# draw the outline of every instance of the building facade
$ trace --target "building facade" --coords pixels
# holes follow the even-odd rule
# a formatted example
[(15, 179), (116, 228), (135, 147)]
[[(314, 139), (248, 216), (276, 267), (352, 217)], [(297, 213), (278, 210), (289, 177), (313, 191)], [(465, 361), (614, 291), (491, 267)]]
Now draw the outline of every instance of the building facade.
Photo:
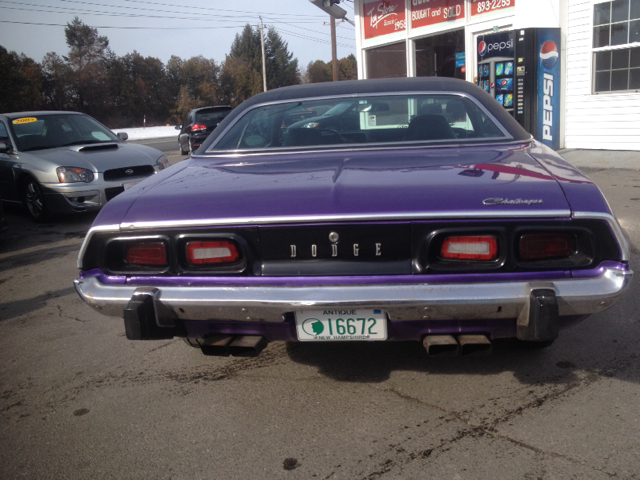
[[(517, 67), (523, 59), (522, 41), (525, 33), (554, 31), (558, 33), (558, 46), (545, 53), (545, 44), (536, 54), (535, 62), (558, 62), (559, 79), (555, 83), (555, 94), (559, 96), (557, 106), (557, 124), (559, 140), (555, 142), (556, 148), (574, 148), (620, 150), (640, 150), (640, 0), (354, 0), (359, 78), (376, 78), (406, 76), (444, 76), (460, 78), (483, 86), (515, 116), (523, 101), (517, 86), (524, 78), (525, 66)], [(500, 81), (509, 68), (513, 69), (513, 90), (500, 90)], [(542, 102), (531, 107), (532, 113), (543, 118)], [(484, 77), (482, 66), (490, 63), (492, 75)], [(492, 54), (496, 60), (491, 62), (487, 60)], [(527, 65), (527, 75), (534, 71)]]

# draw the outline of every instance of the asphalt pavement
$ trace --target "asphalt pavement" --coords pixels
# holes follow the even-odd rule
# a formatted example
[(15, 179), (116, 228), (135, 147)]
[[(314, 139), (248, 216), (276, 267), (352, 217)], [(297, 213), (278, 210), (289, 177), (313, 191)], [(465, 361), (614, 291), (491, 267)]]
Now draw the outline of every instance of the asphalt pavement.
[(579, 168), (609, 168), (630, 169), (635, 170), (640, 169), (640, 151), (593, 150), (577, 149), (562, 149), (557, 152), (568, 161)]
[[(497, 344), (491, 357), (428, 358), (418, 342), (363, 344), (270, 344), (258, 358), (206, 357), (178, 340), (135, 342), (126, 341), (122, 319), (104, 317), (81, 302), (73, 288), (78, 250), (93, 217), (89, 215), (66, 218), (55, 224), (34, 224), (19, 210), (9, 210), (9, 227), (0, 240), (0, 478), (263, 479), (490, 479), (540, 478), (639, 479), (638, 444), (640, 381), (640, 290), (637, 279), (617, 305), (563, 332), (553, 346), (543, 351), (524, 351), (508, 342)], [(587, 173), (603, 191), (632, 242), (631, 268), (640, 271), (640, 153), (569, 150), (560, 153)], [(170, 149), (166, 153), (172, 163), (187, 158)]]

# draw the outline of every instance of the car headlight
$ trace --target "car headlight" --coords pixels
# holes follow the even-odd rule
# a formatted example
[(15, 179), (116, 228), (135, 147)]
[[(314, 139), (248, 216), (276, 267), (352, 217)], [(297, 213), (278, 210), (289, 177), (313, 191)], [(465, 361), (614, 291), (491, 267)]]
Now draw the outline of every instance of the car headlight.
[(88, 183), (94, 180), (94, 173), (90, 170), (77, 167), (58, 167), (56, 170), (58, 178), (61, 183), (74, 183), (81, 182)]
[(154, 166), (154, 169), (156, 173), (168, 167), (169, 163), (168, 159), (164, 153), (163, 155), (159, 157)]

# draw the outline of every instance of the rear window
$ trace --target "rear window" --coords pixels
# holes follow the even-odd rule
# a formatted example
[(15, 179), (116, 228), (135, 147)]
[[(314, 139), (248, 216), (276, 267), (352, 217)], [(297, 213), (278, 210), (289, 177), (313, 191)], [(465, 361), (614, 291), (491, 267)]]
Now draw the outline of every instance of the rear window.
[(229, 114), (232, 109), (230, 108), (219, 108), (215, 109), (205, 109), (196, 111), (195, 116), (195, 123), (216, 124), (220, 122)]
[(253, 108), (241, 117), (209, 150), (277, 149), (292, 147), (326, 147), (351, 144), (360, 145), (390, 143), (476, 141), (480, 139), (510, 138), (484, 110), (467, 97), (456, 95), (402, 95), (340, 98), (302, 101), (275, 104)]

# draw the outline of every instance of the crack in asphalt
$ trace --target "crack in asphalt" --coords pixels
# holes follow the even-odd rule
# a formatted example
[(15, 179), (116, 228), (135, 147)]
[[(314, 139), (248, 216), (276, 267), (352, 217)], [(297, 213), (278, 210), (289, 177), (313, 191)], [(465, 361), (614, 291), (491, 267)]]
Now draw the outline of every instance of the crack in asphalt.
[[(498, 432), (497, 427), (502, 424), (529, 411), (539, 408), (548, 403), (585, 388), (602, 379), (614, 376), (629, 367), (637, 355), (633, 355), (628, 359), (623, 359), (619, 361), (612, 367), (595, 371), (591, 370), (586, 371), (582, 378), (572, 380), (559, 386), (556, 382), (555, 391), (548, 392), (523, 405), (508, 411), (504, 414), (490, 421), (477, 424), (472, 423), (464, 414), (433, 404), (391, 388), (384, 390), (404, 400), (442, 412), (465, 424), (468, 428), (459, 430), (454, 437), (442, 440), (439, 444), (431, 448), (408, 452), (400, 446), (403, 442), (390, 446), (389, 452), (395, 457), (404, 455), (405, 459), (394, 460), (390, 458), (381, 463), (376, 471), (366, 474), (362, 472), (362, 479), (369, 480), (377, 478), (417, 459), (423, 459), (443, 453), (451, 449), (454, 444), (466, 438), (476, 438), (486, 436), (507, 441), (517, 446), (539, 454), (562, 459), (589, 469), (609, 477), (617, 476), (580, 460), (557, 452), (548, 451)], [(553, 379), (563, 378), (557, 376)]]

